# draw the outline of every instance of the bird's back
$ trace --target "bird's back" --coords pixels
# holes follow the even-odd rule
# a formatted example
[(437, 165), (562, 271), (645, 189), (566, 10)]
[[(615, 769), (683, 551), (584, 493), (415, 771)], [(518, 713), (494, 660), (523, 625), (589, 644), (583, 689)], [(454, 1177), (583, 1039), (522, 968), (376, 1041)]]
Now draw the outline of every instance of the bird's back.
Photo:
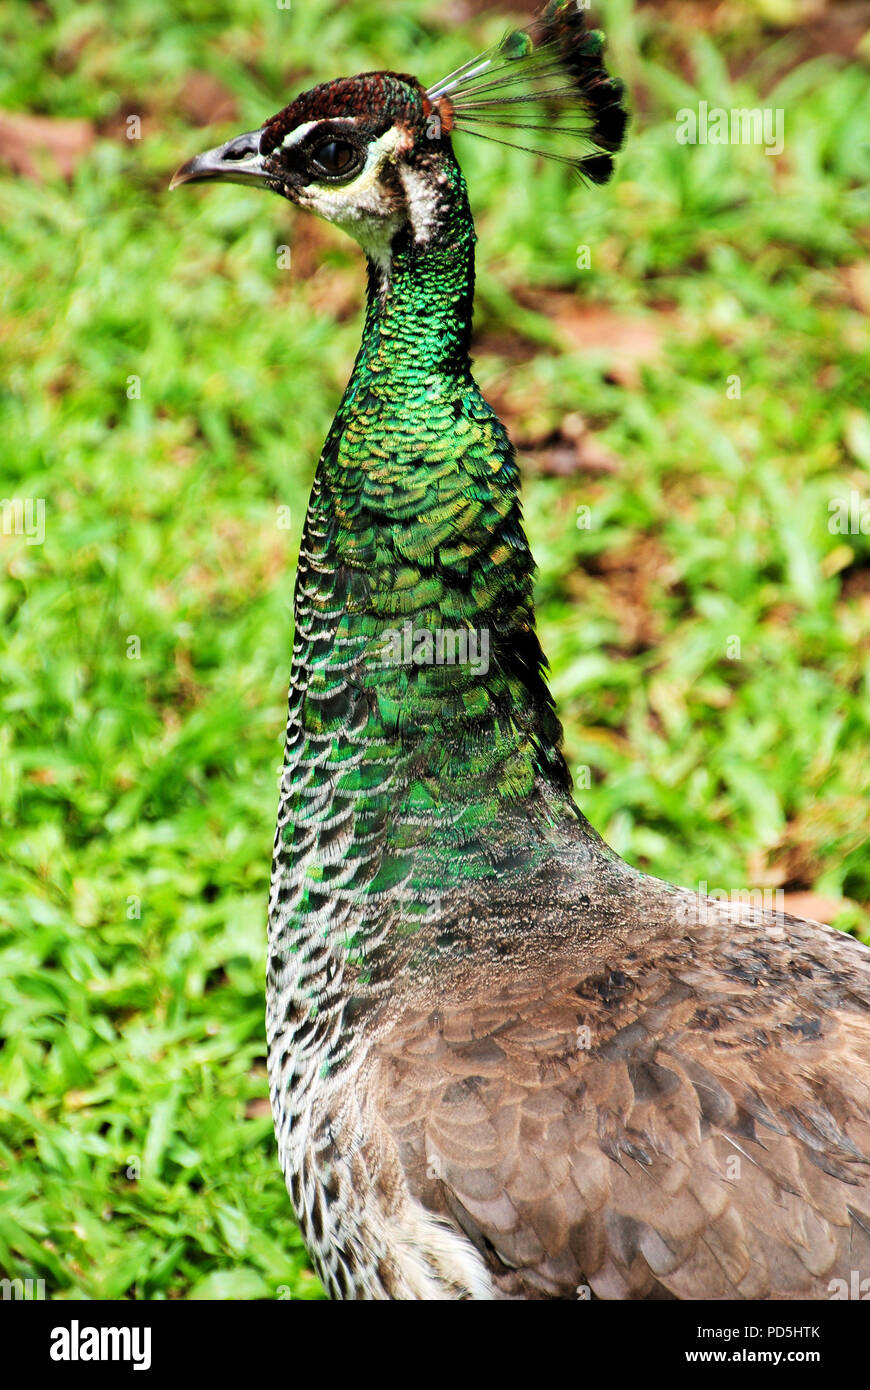
[(424, 969), (400, 982), (363, 1072), (366, 1100), (398, 1162), (404, 1201), (446, 1221), (473, 1246), (497, 1296), (531, 1298), (832, 1298), (870, 1265), (870, 951), (832, 929), (792, 917), (719, 904), (628, 871), (624, 881), (611, 860), (590, 865), (587, 857), (573, 895), (557, 865), (552, 901), (540, 883), (478, 911), (470, 901), (439, 924), (441, 932), (463, 935), (473, 969), (463, 970), (460, 954), (435, 1000)]

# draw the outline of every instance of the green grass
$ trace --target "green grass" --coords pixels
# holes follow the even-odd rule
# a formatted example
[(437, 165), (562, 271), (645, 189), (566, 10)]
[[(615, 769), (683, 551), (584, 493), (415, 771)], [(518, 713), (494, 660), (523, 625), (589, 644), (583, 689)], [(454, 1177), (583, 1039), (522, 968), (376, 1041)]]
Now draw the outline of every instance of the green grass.
[[(45, 544), (1, 535), (0, 918), (0, 1274), (44, 1278), (52, 1298), (319, 1297), (287, 1204), (265, 1107), (263, 1000), (265, 900), (290, 661), (292, 569), (313, 468), (357, 345), (364, 273), (357, 249), (267, 196), (232, 187), (166, 193), (171, 168), (196, 150), (259, 123), (299, 89), (324, 76), (388, 65), (437, 77), (502, 30), (497, 15), (451, 29), (440, 5), (304, 2), (285, 12), (251, 0), (103, 5), (15, 2), (0, 18), (0, 108), (93, 120), (101, 134), (67, 184), (47, 167), (41, 183), (7, 174), (0, 183), (3, 284), (2, 495), (45, 499)], [(614, 0), (599, 7), (639, 110), (615, 183), (602, 191), (573, 187), (563, 170), (468, 138), (460, 144), (480, 230), (477, 373), (523, 447), (527, 523), (539, 564), (539, 619), (573, 766), (589, 770), (580, 801), (592, 821), (628, 859), (680, 883), (813, 889), (844, 903), (836, 923), (867, 937), (870, 882), (867, 823), (870, 716), (870, 535), (829, 533), (829, 500), (855, 492), (870, 499), (869, 274), (870, 75), (859, 59), (803, 58), (799, 34), (762, 33), (759, 16), (711, 37)], [(776, 161), (757, 147), (682, 147), (674, 141), (674, 112), (686, 104), (753, 105), (785, 109), (786, 152)], [(615, 458), (614, 472), (544, 472), (567, 416), (579, 416)], [(208, 72), (236, 97), (238, 118), (215, 131), (192, 128), (180, 95), (191, 70)], [(611, 324), (643, 325), (658, 345), (631, 373), (606, 344)], [(572, 350), (592, 311), (601, 318), (601, 350)], [(142, 115), (141, 141), (118, 134), (128, 113)], [(294, 269), (278, 268), (276, 246), (292, 245)], [(592, 268), (577, 270), (577, 245), (590, 245)]]

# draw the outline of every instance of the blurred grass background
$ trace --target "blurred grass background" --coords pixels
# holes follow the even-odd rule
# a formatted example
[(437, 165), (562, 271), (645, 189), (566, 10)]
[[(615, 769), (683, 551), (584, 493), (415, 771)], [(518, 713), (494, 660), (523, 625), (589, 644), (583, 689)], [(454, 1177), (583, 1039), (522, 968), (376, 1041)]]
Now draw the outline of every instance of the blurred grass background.
[[(276, 199), (236, 187), (166, 193), (169, 174), (186, 156), (260, 122), (316, 79), (387, 66), (434, 80), (495, 38), (528, 5), (320, 0), (184, 0), (101, 4), (11, 0), (0, 13), (1, 495), (45, 499), (45, 544), (0, 534), (2, 721), (0, 728), (0, 1275), (44, 1279), (51, 1298), (319, 1298), (291, 1217), (273, 1147), (263, 1059), (265, 905), (290, 661), (292, 572), (312, 471), (358, 344), (364, 275), (359, 250)], [(803, 0), (645, 4), (600, 0), (612, 67), (628, 80), (635, 117), (614, 184), (599, 191), (575, 186), (562, 168), (468, 138), (457, 138), (479, 226), (476, 372), (521, 449), (527, 522), (539, 566), (539, 619), (584, 812), (621, 853), (652, 872), (692, 886), (781, 888), (788, 903), (869, 936), (868, 802), (870, 711), (870, 535), (830, 532), (831, 499), (870, 496), (870, 194), (870, 5)], [(785, 151), (774, 159), (757, 146), (679, 146), (675, 111), (704, 99), (712, 106), (784, 108)]]

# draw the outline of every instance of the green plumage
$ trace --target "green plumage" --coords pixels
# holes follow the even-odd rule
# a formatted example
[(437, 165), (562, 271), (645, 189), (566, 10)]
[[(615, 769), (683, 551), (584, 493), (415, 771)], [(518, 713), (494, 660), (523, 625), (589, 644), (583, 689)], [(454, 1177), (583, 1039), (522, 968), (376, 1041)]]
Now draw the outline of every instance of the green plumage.
[[(469, 357), (474, 235), (462, 175), (454, 163), (450, 169), (451, 213), (437, 242), (421, 253), (409, 245), (394, 248), (388, 295), (372, 271), (362, 347), (320, 461), (305, 527), (296, 594), (296, 639), (283, 810), (288, 820), (276, 850), (282, 879), (305, 865), (282, 935), (297, 930), (325, 885), (343, 889), (357, 909), (406, 883), (410, 908), (421, 893), (443, 893), (453, 877), (482, 873), (479, 855), (488, 852), (497, 873), (499, 827), (542, 776), (567, 793), (551, 814), (577, 817), (567, 796), (568, 776), (558, 747), (560, 728), (541, 674), (542, 657), (534, 630), (531, 557), (521, 524), (515, 455), (503, 427), (471, 377)], [(477, 647), (477, 660), (437, 661), (438, 653), (456, 656), (465, 633)]]

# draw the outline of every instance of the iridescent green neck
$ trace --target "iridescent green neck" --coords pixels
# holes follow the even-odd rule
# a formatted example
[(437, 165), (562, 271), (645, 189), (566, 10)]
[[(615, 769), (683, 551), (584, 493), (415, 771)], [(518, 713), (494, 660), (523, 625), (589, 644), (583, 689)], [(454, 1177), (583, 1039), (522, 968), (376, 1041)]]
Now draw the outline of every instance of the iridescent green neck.
[(570, 780), (559, 747), (561, 731), (542, 673), (543, 658), (534, 629), (532, 560), (521, 522), (516, 461), (504, 427), (477, 390), (469, 365), (474, 232), (461, 175), (454, 168), (437, 232), (422, 246), (405, 233), (395, 240), (389, 276), (372, 267), (363, 343), (317, 470), (301, 549), (296, 594), (296, 640), (275, 874), (275, 921), (316, 923), (327, 912), (332, 935), (342, 927), (335, 905), (344, 902), (349, 921), (365, 921), (389, 899), (422, 907), (458, 883), (533, 864), (584, 822), (570, 798)]
[[(399, 732), (420, 776), (439, 782), (442, 795), (459, 800), (485, 793), (515, 797), (530, 792), (537, 772), (564, 790), (568, 779), (558, 747), (560, 730), (540, 669), (543, 660), (534, 630), (531, 557), (521, 524), (517, 465), (503, 425), (482, 397), (471, 375), (468, 351), (471, 329), (475, 235), (461, 171), (452, 163), (440, 192), (442, 212), (428, 240), (420, 244), (407, 229), (395, 239), (389, 272), (370, 264), (368, 305), (363, 342), (319, 471), (322, 513), (331, 533), (326, 560), (336, 573), (354, 577), (348, 624), (367, 638), (359, 672), (376, 695), (383, 723)], [(343, 663), (347, 648), (332, 652)]]
[[(419, 218), (426, 240), (418, 240), (410, 223), (393, 239), (388, 266), (370, 260), (367, 314), (362, 344), (348, 392), (371, 372), (388, 372), (400, 366), (424, 373), (470, 374), (469, 351), (473, 307), (475, 234), (465, 183), (458, 164), (449, 165), (441, 193), (441, 210), (428, 221), (421, 210)], [(405, 376), (398, 378), (404, 388)]]

